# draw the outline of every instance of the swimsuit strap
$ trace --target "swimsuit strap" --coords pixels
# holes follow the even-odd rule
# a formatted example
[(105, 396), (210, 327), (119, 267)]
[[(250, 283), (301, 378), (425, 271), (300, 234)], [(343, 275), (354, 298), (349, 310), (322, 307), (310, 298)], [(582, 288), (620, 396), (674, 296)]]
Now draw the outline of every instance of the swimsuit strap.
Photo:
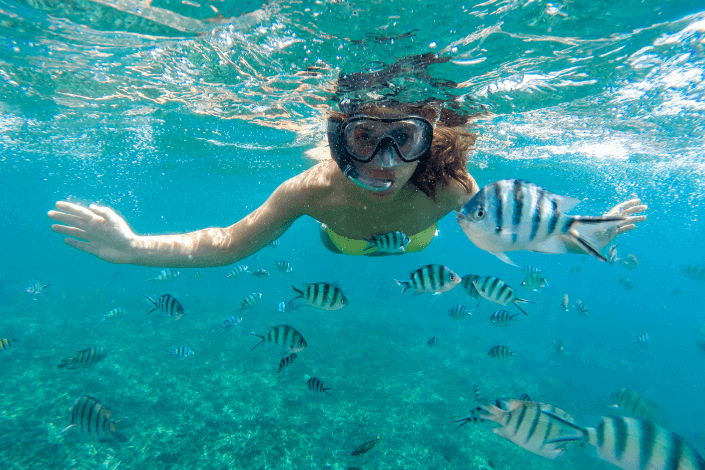
[[(344, 254), (356, 256), (361, 255), (368, 255), (378, 250), (375, 246), (367, 250), (369, 243), (364, 240), (353, 239), (336, 234), (330, 227), (326, 227), (327, 234), (332, 242), (339, 251)], [(417, 234), (410, 237), (410, 242), (405, 251), (409, 253), (421, 251), (431, 242), (435, 235), (437, 223), (434, 223), (433, 225)]]

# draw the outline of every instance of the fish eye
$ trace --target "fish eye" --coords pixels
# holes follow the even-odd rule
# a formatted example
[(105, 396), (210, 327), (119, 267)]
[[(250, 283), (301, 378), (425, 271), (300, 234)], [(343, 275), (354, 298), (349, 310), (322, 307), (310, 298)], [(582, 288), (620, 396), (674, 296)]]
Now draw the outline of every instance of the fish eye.
[(449, 279), (452, 280), (450, 281), (455, 280), (455, 276), (456, 275), (450, 274)]
[(485, 214), (485, 212), (484, 208), (480, 207), (479, 207), (475, 210), (474, 217), (477, 220), (481, 220), (484, 218)]

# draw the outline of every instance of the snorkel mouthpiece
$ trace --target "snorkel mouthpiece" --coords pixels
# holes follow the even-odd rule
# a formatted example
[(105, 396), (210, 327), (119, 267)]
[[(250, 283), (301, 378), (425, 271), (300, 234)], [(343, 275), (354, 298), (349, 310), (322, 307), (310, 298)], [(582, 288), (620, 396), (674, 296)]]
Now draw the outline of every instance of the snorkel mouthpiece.
[(390, 188), (393, 182), (389, 180), (379, 180), (370, 178), (364, 175), (361, 175), (356, 167), (352, 162), (348, 162), (344, 168), (341, 168), (344, 176), (354, 183), (363, 188), (368, 190), (377, 192), (384, 191)]

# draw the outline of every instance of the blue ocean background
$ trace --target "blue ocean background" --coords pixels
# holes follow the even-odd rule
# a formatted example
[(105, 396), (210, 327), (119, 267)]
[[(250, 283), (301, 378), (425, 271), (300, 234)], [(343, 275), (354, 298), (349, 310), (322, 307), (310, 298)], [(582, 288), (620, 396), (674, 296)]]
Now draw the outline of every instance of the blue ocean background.
[[(684, 265), (705, 266), (703, 230), (705, 187), (705, 7), (698, 1), (551, 2), (539, 1), (427, 1), (175, 2), (0, 0), (0, 246), (0, 338), (17, 338), (12, 348), (0, 351), (0, 465), (13, 469), (444, 469), (615, 468), (581, 454), (557, 461), (544, 460), (492, 434), (490, 422), (454, 427), (476, 405), (471, 383), (493, 398), (522, 395), (563, 408), (587, 426), (610, 412), (610, 393), (629, 387), (658, 406), (658, 421), (704, 452), (705, 353), (698, 347), (705, 297), (705, 284), (682, 275)], [(302, 217), (281, 237), (279, 246), (266, 248), (241, 262), (271, 275), (225, 280), (230, 267), (208, 268), (199, 279), (187, 268), (171, 283), (147, 284), (161, 269), (106, 263), (66, 246), (45, 215), (57, 200), (108, 205), (124, 216), (137, 234), (167, 234), (233, 224), (258, 207), (281, 182), (316, 164), (306, 153), (325, 137), (325, 115), (338, 74), (379, 69), (408, 55), (432, 52), (453, 60), (428, 69), (433, 78), (458, 83), (452, 90), (414, 75), (401, 80), (417, 98), (459, 96), (470, 110), (488, 110), (492, 115), (477, 122), (478, 141), (467, 168), (481, 186), (504, 178), (522, 178), (556, 193), (582, 199), (574, 214), (597, 215), (637, 194), (648, 206), (648, 220), (617, 240), (619, 257), (634, 253), (640, 264), (632, 270), (579, 255), (511, 254), (518, 265), (543, 267), (550, 286), (536, 293), (519, 287), (525, 274), (475, 247), (461, 231), (452, 213), (438, 223), (439, 236), (422, 252), (379, 259), (330, 254), (319, 242), (317, 221)], [(494, 328), (487, 318), (499, 307), (484, 300), (470, 318), (454, 322), (446, 312), (456, 304), (476, 305), (457, 288), (440, 296), (403, 297), (395, 280), (428, 263), (442, 263), (458, 273), (499, 276), (535, 303), (508, 328)], [(85, 442), (74, 433), (57, 434), (69, 424), (68, 407), (86, 393), (99, 399), (119, 418), (129, 418), (126, 443)], [(291, 286), (320, 281), (338, 283), (351, 303), (344, 310), (276, 312), (277, 303), (295, 297)], [(309, 344), (286, 374), (277, 378), (278, 353), (256, 349), (251, 331), (262, 333), (275, 324), (292, 324)], [(143, 294), (155, 295), (176, 295), (188, 313), (177, 323), (151, 315)], [(86, 370), (56, 370), (59, 359), (91, 346), (105, 346), (109, 358)], [(229, 333), (214, 332), (250, 292), (262, 292), (262, 301)], [(587, 318), (559, 308), (564, 291), (590, 308)], [(494, 362), (486, 353), (498, 343), (519, 351), (511, 362)], [(31, 278), (51, 285), (35, 301), (22, 291)], [(333, 396), (313, 394), (305, 385), (307, 376), (320, 377)], [(164, 356), (165, 350), (188, 345), (197, 354), (183, 360)], [(350, 457), (353, 448), (380, 435), (377, 446), (362, 457)], [(101, 315), (119, 306), (130, 313), (113, 321), (100, 322)], [(274, 269), (274, 259), (289, 261), (295, 272), (286, 275)], [(652, 347), (642, 350), (633, 342), (648, 332)], [(561, 338), (569, 355), (557, 356), (551, 344)], [(618, 280), (628, 276), (635, 288), (627, 292)], [(432, 349), (425, 344), (434, 335), (440, 342)]]

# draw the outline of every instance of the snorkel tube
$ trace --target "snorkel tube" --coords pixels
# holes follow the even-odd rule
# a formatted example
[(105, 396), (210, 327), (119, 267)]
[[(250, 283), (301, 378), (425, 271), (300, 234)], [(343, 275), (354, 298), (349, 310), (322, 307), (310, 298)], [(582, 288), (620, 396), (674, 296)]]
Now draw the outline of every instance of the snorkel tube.
[(331, 154), (341, 170), (344, 176), (357, 185), (368, 190), (377, 192), (389, 189), (392, 185), (394, 181), (386, 180), (381, 180), (370, 178), (360, 173), (352, 158), (346, 148), (343, 142), (342, 133), (345, 122), (334, 118), (328, 118), (327, 133)]

